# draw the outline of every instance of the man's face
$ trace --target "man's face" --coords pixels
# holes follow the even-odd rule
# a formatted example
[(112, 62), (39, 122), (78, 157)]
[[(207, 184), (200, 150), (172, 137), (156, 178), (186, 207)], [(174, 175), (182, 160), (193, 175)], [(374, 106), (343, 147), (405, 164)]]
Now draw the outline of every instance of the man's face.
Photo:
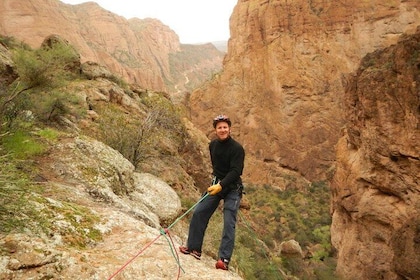
[(228, 138), (230, 134), (230, 128), (227, 122), (221, 121), (216, 124), (215, 132), (216, 130), (216, 136), (217, 136), (219, 140), (224, 140)]

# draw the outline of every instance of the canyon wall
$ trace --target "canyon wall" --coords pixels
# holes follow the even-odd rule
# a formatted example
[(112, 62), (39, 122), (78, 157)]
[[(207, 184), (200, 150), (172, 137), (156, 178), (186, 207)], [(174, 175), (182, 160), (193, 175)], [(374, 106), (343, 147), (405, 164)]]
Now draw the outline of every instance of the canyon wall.
[(333, 221), (332, 226), (332, 243), (338, 250), (338, 259), (337, 272), (347, 279), (419, 279), (420, 275), (420, 91), (420, 27), (416, 34), (411, 36), (404, 36), (398, 44), (370, 54), (365, 57), (355, 75), (350, 78), (345, 95), (346, 125), (337, 147), (337, 167), (332, 186), (333, 199), (332, 204)]
[[(247, 152), (244, 180), (247, 184), (267, 184), (284, 190), (289, 179), (284, 173), (292, 173), (312, 181), (332, 180), (332, 241), (338, 255), (337, 272), (347, 279), (416, 279), (419, 274), (419, 157), (418, 137), (419, 129), (419, 48), (420, 0), (375, 0), (367, 1), (345, 0), (340, 1), (326, 0), (239, 0), (230, 19), (231, 36), (223, 63), (223, 70), (210, 81), (195, 90), (189, 98), (190, 120), (210, 137), (212, 131), (211, 120), (216, 114), (225, 113), (233, 119), (233, 136), (243, 144)], [(0, 32), (5, 35), (14, 36), (36, 48), (50, 34), (60, 34), (80, 50), (82, 61), (92, 60), (103, 63), (114, 72), (146, 88), (179, 92), (186, 77), (172, 72), (168, 55), (183, 51), (176, 34), (156, 20), (125, 19), (104, 10), (94, 3), (72, 6), (51, 0), (5, 0), (0, 3)], [(185, 66), (182, 71), (194, 70), (194, 66)], [(209, 59), (208, 65), (222, 58)]]
[[(34, 48), (38, 48), (46, 37), (53, 35), (58, 35), (66, 40), (75, 47), (81, 55), (81, 62), (94, 61), (107, 67), (110, 71), (132, 83), (136, 83), (146, 89), (176, 93), (182, 90), (191, 90), (192, 86), (199, 84), (196, 80), (202, 82), (221, 70), (224, 53), (219, 51), (212, 44), (196, 45), (184, 45), (180, 44), (178, 35), (172, 30), (157, 19), (143, 19), (133, 18), (128, 20), (104, 9), (94, 2), (88, 2), (78, 5), (68, 5), (56, 0), (2, 0), (0, 4), (0, 34), (13, 37), (28, 44)], [(191, 56), (191, 59), (181, 64), (177, 62), (177, 57)], [(189, 84), (186, 80), (195, 81)]]
[(284, 172), (294, 172), (312, 181), (332, 180), (332, 242), (337, 252), (337, 273), (344, 279), (419, 279), (420, 255), (419, 209), (420, 204), (419, 133), (420, 84), (419, 37), (417, 29), (420, 24), (420, 1), (295, 1), (239, 0), (230, 20), (231, 36), (227, 55), (224, 61), (224, 71), (213, 81), (193, 92), (190, 99), (191, 120), (210, 136), (209, 120), (216, 114), (225, 113), (231, 116), (233, 123), (233, 133), (244, 145), (248, 156), (245, 171), (246, 182), (266, 184), (285, 189)]
[(401, 34), (414, 32), (420, 23), (420, 2), (416, 0), (406, 1), (384, 1), (380, 0), (364, 1), (329, 1), (239, 0), (230, 19), (231, 36), (228, 46), (228, 52), (224, 60), (224, 70), (215, 80), (193, 92), (190, 99), (191, 118), (198, 127), (210, 134), (211, 130), (210, 121), (213, 116), (222, 112), (231, 116), (233, 123), (233, 135), (244, 144), (247, 153), (246, 178), (248, 182), (273, 185), (284, 189), (283, 172), (287, 171), (296, 173), (314, 181), (327, 180), (334, 169), (335, 147), (344, 124), (343, 98), (346, 76), (357, 68), (362, 57), (368, 53), (396, 43)]

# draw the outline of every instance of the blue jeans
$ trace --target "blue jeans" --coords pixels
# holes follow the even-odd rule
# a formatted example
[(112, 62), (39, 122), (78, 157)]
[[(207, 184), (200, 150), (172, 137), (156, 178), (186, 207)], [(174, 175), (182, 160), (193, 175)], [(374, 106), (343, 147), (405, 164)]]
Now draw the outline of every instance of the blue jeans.
[(221, 200), (224, 199), (223, 216), (224, 225), (223, 228), (222, 238), (219, 249), (219, 257), (221, 258), (230, 260), (234, 249), (235, 234), (237, 215), (242, 195), (242, 188), (243, 187), (229, 191), (224, 198), (219, 195), (208, 196), (196, 206), (190, 224), (187, 245), (190, 251), (193, 250), (202, 251), (202, 246), (205, 233), (210, 219), (217, 208)]

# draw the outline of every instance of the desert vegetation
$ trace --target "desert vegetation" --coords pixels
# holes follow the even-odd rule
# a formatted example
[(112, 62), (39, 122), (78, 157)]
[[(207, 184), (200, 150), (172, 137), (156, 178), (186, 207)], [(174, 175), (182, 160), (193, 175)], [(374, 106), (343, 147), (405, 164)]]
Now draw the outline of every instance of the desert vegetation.
[[(9, 84), (2, 83), (0, 91), (0, 231), (4, 234), (12, 232), (33, 232), (49, 236), (59, 229), (69, 246), (83, 247), (101, 240), (101, 233), (93, 228), (98, 219), (86, 206), (68, 202), (57, 205), (47, 198), (55, 189), (46, 189), (38, 175), (43, 156), (47, 154), (51, 146), (75, 131), (68, 126), (86, 118), (87, 107), (85, 99), (71, 90), (70, 84), (81, 83), (87, 80), (79, 70), (79, 57), (72, 47), (59, 41), (35, 50), (8, 37), (2, 37), (0, 43), (10, 51), (14, 65)], [(250, 203), (250, 209), (242, 209), (239, 216), (237, 239), (233, 263), (245, 279), (321, 279), (333, 279), (334, 258), (330, 243), (329, 187), (327, 182), (313, 182), (308, 185), (298, 183), (284, 191), (269, 185), (260, 186), (247, 184), (244, 199)], [(91, 126), (78, 130), (79, 133), (93, 137), (117, 150), (135, 166), (140, 169), (148, 165), (156, 165), (156, 159), (167, 158), (172, 165), (182, 166), (183, 162), (178, 153), (185, 143), (186, 129), (182, 122), (182, 111), (171, 103), (170, 99), (162, 93), (139, 94), (130, 90), (126, 84), (114, 76), (110, 81), (137, 100), (141, 113), (131, 114), (118, 104), (112, 103), (96, 104), (95, 111), (101, 117)], [(221, 229), (221, 215), (220, 210), (211, 221), (205, 244), (206, 253), (216, 257)], [(298, 241), (305, 254), (304, 258), (288, 258), (279, 253), (280, 242), (293, 239)], [(178, 189), (184, 208), (188, 208), (196, 201)], [(56, 216), (68, 225), (65, 230), (55, 226)]]

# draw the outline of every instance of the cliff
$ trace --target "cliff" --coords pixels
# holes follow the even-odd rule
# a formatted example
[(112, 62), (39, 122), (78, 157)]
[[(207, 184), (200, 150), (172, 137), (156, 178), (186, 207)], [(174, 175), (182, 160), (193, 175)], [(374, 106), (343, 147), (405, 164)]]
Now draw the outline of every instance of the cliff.
[(369, 54), (363, 59), (360, 66), (349, 79), (344, 97), (346, 125), (337, 146), (337, 169), (332, 186), (332, 243), (338, 250), (338, 259), (337, 272), (347, 279), (419, 279), (420, 275), (420, 148), (419, 144), (420, 134), (420, 55), (420, 27), (415, 35), (402, 37), (400, 42), (383, 50), (379, 50)]
[[(337, 271), (344, 279), (418, 279), (419, 256), (418, 245), (419, 174), (418, 125), (419, 121), (418, 54), (418, 34), (414, 35), (420, 23), (420, 1), (291, 1), (239, 0), (230, 19), (231, 36), (227, 55), (224, 60), (224, 71), (214, 80), (194, 91), (190, 99), (191, 120), (209, 136), (208, 120), (216, 113), (222, 112), (232, 116), (235, 136), (244, 144), (248, 156), (245, 171), (245, 181), (273, 186), (283, 190), (288, 189), (287, 174), (297, 174), (313, 181), (333, 180), (333, 220), (331, 228), (332, 242), (338, 253)], [(348, 78), (353, 72), (356, 77), (352, 82)], [(402, 36), (404, 40), (395, 47), (398, 42)], [(342, 137), (343, 128), (346, 136)]]
[[(281, 191), (308, 185), (309, 181), (322, 182), (332, 179), (332, 242), (337, 251), (337, 272), (345, 279), (416, 279), (419, 273), (418, 230), (419, 157), (418, 144), (419, 101), (418, 96), (418, 27), (420, 23), (420, 2), (416, 0), (400, 1), (349, 1), (296, 1), (239, 0), (230, 20), (231, 37), (227, 54), (224, 58), (223, 71), (214, 76), (212, 80), (193, 91), (189, 100), (190, 118), (194, 125), (210, 137), (209, 121), (217, 113), (227, 113), (233, 119), (233, 134), (245, 147), (247, 154), (244, 180), (247, 184), (271, 186)], [(92, 38), (92, 44), (81, 57), (104, 62), (113, 70), (146, 88), (151, 87), (158, 90), (173, 86), (172, 96), (183, 97), (187, 72), (178, 72), (177, 77), (168, 86), (163, 77), (174, 76), (165, 55), (174, 52), (180, 55), (174, 60), (176, 65), (183, 65), (190, 46), (179, 46), (168, 28), (153, 20), (125, 20), (101, 9), (92, 3), (74, 7), (64, 17), (60, 10), (70, 8), (55, 1), (6, 1), (1, 2), (1, 27), (8, 35), (25, 34), (16, 36), (26, 41), (36, 38), (35, 47), (48, 35), (57, 31), (48, 22), (53, 14), (57, 19), (73, 20), (72, 24), (60, 26), (69, 34), (80, 33)], [(157, 160), (144, 168), (160, 169), (163, 180), (171, 181), (171, 187), (183, 187), (184, 180), (194, 181), (183, 172), (188, 168), (199, 177), (203, 177), (204, 171), (193, 169), (203, 165), (202, 153), (186, 149), (181, 151), (191, 162), (171, 160)], [(105, 92), (126, 102), (132, 101), (112, 85), (94, 84), (99, 90), (91, 91), (97, 106), (106, 100)], [(146, 46), (136, 43), (141, 49), (138, 54), (124, 37), (137, 36), (144, 33), (146, 38), (152, 38)], [(124, 65), (145, 61), (146, 68), (136, 74), (137, 64), (126, 69)], [(101, 34), (100, 30), (114, 30), (115, 34), (124, 33), (123, 39)], [(267, 221), (285, 224), (285, 209), (281, 209), (278, 219)], [(45, 14), (38, 6), (46, 2), (48, 7), (60, 7)], [(34, 264), (29, 262), (20, 267), (12, 260), (10, 268), (21, 269)], [(170, 155), (180, 151), (170, 145), (166, 153)], [(213, 61), (209, 60), (195, 66), (201, 69)], [(176, 169), (175, 176), (166, 169), (168, 164)], [(262, 217), (266, 217), (272, 208), (264, 207)], [(89, 12), (85, 24), (76, 23)], [(85, 43), (70, 39), (73, 45), (80, 46)], [(14, 73), (8, 73), (6, 80), (13, 80)], [(168, 145), (166, 141), (156, 142), (156, 146)], [(190, 139), (187, 146), (192, 148), (196, 143)], [(139, 95), (148, 95), (147, 91), (139, 90)], [(158, 66), (151, 60), (157, 56)], [(34, 11), (43, 16), (33, 17)], [(296, 185), (293, 180), (305, 181)], [(17, 20), (22, 28), (16, 28)], [(118, 49), (122, 43), (126, 49)], [(149, 43), (154, 50), (148, 50)]]
[[(176, 279), (177, 275), (183, 279), (243, 279), (233, 272), (229, 273), (214, 269), (215, 260), (206, 254), (200, 262), (191, 257), (177, 254), (176, 249), (185, 241), (184, 228), (186, 221), (179, 220), (165, 235), (161, 224), (171, 224), (181, 213), (181, 202), (175, 191), (165, 182), (151, 174), (136, 172), (133, 165), (118, 152), (106, 145), (89, 137), (62, 136), (49, 151), (48, 156), (39, 159), (39, 186), (42, 186), (42, 194), (37, 198), (31, 197), (34, 193), (26, 195), (25, 202), (15, 201), (19, 205), (18, 216), (34, 206), (43, 217), (29, 222), (24, 233), (1, 234), (0, 244), (2, 251), (0, 258), (0, 279), (144, 279)], [(47, 227), (40, 232), (30, 231), (31, 223), (38, 224), (37, 228)]]
[[(35, 50), (20, 47), (22, 43), (6, 38), (0, 37), (0, 168), (0, 279), (165, 279), (178, 277), (184, 279), (242, 279), (233, 269), (229, 272), (214, 269), (217, 256), (206, 246), (201, 262), (187, 255), (178, 255), (178, 246), (185, 243), (189, 216), (182, 215), (201, 197), (192, 178), (208, 166), (200, 161), (200, 147), (207, 144), (207, 139), (192, 127), (185, 129), (166, 94), (143, 90), (123, 83), (104, 67), (94, 63), (81, 63), (79, 55), (67, 41), (52, 35), (42, 43), (42, 48)], [(186, 155), (183, 159), (179, 151), (184, 151)], [(182, 203), (179, 193), (185, 193)], [(185, 162), (188, 157), (196, 157)], [(198, 136), (190, 137), (194, 132)], [(133, 154), (142, 156), (133, 158)]]
[(245, 173), (248, 181), (276, 186), (281, 189), (285, 188), (281, 174), (288, 170), (314, 181), (326, 180), (334, 168), (335, 152), (334, 148), (344, 124), (343, 97), (344, 87), (343, 76), (356, 70), (362, 57), (368, 53), (395, 43), (403, 33), (412, 34), (420, 23), (420, 1), (356, 1), (352, 0), (338, 1), (310, 1), (298, 0), (292, 1), (240, 0), (234, 9), (230, 22), (231, 35), (227, 54), (224, 60), (224, 70), (217, 78), (192, 93), (190, 100), (191, 119), (203, 132), (210, 133), (208, 121), (216, 113), (223, 112), (231, 116), (237, 136), (245, 146), (249, 160)]
[[(51, 35), (58, 35), (71, 43), (81, 53), (81, 62), (92, 61), (104, 65), (112, 72), (131, 83), (135, 83), (146, 89), (176, 93), (180, 91), (189, 91), (221, 70), (224, 53), (219, 51), (212, 45), (180, 45), (178, 35), (167, 26), (155, 19), (126, 19), (102, 8), (94, 2), (88, 2), (78, 5), (68, 5), (56, 0), (30, 0), (26, 1), (12, 0), (6, 0), (0, 2), (0, 34), (14, 37), (37, 49), (44, 39)], [(190, 53), (191, 58), (182, 64), (176, 63), (180, 58), (184, 57)]]

